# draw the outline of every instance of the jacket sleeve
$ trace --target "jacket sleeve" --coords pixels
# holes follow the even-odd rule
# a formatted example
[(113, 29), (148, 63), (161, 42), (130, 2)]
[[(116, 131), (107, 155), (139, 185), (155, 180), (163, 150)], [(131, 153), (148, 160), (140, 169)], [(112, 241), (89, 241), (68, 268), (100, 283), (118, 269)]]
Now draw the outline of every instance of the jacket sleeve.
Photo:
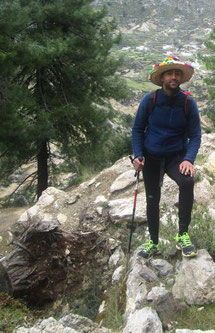
[(188, 120), (188, 130), (189, 140), (188, 142), (186, 156), (185, 154), (184, 160), (187, 160), (194, 164), (194, 162), (197, 154), (201, 143), (201, 126), (199, 113), (196, 101), (193, 98), (190, 112)]
[(132, 130), (132, 139), (133, 153), (135, 158), (139, 156), (143, 156), (144, 138), (144, 133), (147, 126), (148, 120), (147, 108), (149, 99), (150, 97), (150, 93), (147, 93), (141, 101), (138, 108), (135, 118), (134, 123)]

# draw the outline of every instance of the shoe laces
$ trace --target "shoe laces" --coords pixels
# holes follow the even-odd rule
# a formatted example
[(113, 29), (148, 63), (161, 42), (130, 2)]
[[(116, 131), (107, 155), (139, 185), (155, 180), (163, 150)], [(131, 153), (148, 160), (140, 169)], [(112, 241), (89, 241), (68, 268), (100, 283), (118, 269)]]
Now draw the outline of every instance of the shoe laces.
[(154, 242), (151, 240), (147, 240), (145, 244), (144, 245), (144, 251), (148, 251), (154, 246), (155, 246)]
[(184, 233), (182, 234), (184, 235), (179, 236), (181, 235), (177, 235), (176, 237), (176, 241), (178, 241), (182, 242), (183, 246), (188, 246), (192, 245), (189, 234), (186, 232)]

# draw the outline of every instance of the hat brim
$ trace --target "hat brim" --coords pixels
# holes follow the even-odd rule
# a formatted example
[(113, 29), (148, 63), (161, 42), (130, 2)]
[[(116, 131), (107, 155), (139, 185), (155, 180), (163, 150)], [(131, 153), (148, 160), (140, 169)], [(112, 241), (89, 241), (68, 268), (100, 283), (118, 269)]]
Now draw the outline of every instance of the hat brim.
[(163, 85), (162, 78), (162, 74), (168, 70), (177, 69), (181, 70), (183, 74), (182, 80), (181, 84), (182, 83), (188, 82), (191, 78), (194, 72), (194, 69), (191, 67), (186, 66), (184, 63), (178, 63), (168, 64), (167, 62), (167, 64), (157, 67), (155, 71), (151, 74), (151, 78), (150, 78), (153, 84), (154, 83), (156, 85), (161, 86)]

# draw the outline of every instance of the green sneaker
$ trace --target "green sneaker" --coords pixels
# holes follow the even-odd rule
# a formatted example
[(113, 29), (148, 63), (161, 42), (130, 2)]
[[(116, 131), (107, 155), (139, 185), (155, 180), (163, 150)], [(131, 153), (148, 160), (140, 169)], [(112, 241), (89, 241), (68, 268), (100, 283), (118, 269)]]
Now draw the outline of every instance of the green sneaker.
[(197, 255), (197, 250), (193, 244), (192, 243), (190, 239), (189, 233), (185, 232), (180, 236), (178, 233), (176, 236), (174, 239), (175, 239), (177, 244), (176, 243), (176, 248), (180, 250), (182, 250), (182, 255), (186, 257), (193, 257)]
[(155, 243), (151, 240), (147, 240), (144, 245), (143, 251), (142, 249), (138, 254), (139, 256), (144, 258), (147, 259), (158, 252), (158, 245), (154, 244)]

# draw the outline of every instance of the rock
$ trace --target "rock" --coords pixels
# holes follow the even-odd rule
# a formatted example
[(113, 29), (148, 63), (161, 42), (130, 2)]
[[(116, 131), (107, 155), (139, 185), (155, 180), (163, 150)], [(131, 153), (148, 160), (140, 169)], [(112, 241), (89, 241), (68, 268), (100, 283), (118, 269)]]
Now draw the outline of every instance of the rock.
[(66, 222), (67, 218), (67, 216), (61, 213), (60, 212), (57, 216), (57, 219), (60, 224), (64, 224)]
[(67, 222), (67, 218), (66, 214), (63, 214), (62, 211), (65, 207), (69, 201), (68, 195), (63, 191), (57, 189), (53, 187), (49, 187), (43, 192), (37, 203), (21, 215), (17, 222), (20, 224), (33, 221), (35, 218), (41, 222), (46, 221), (56, 221), (56, 215), (58, 221), (63, 225)]
[[(126, 198), (114, 200), (110, 200), (109, 202), (110, 210), (109, 212), (111, 219), (121, 220), (125, 220), (130, 221), (132, 216), (133, 210), (133, 197), (131, 198)], [(141, 222), (145, 220), (146, 219), (145, 202), (145, 195), (143, 199), (140, 192), (140, 194), (137, 198), (136, 210), (135, 215), (135, 221), (137, 222)]]
[(198, 330), (189, 330), (185, 328), (186, 329), (177, 329), (176, 328), (175, 333), (215, 333), (215, 330), (204, 331)]
[(119, 265), (118, 269), (117, 267), (112, 276), (112, 283), (119, 282), (123, 275), (125, 268), (122, 264), (120, 267)]
[(120, 246), (121, 243), (118, 239), (110, 238), (108, 240), (108, 246), (111, 251), (115, 250), (116, 248)]
[(213, 199), (215, 191), (215, 189), (213, 192), (213, 189), (208, 180), (209, 179), (204, 178), (201, 182), (196, 183), (195, 188), (194, 186), (195, 192), (195, 198), (197, 202), (203, 204), (208, 205), (208, 202)]
[(154, 310), (149, 307), (144, 307), (143, 309), (137, 310), (129, 316), (125, 327), (123, 331), (123, 333), (152, 333), (162, 333), (163, 331), (161, 322), (155, 310)]
[(91, 321), (90, 319), (76, 315), (75, 315), (71, 313), (66, 316), (65, 316), (58, 321), (52, 317), (42, 320), (38, 321), (32, 328), (27, 328), (21, 327), (14, 330), (13, 333), (68, 333), (87, 333), (85, 332), (92, 333), (111, 333), (111, 331), (107, 329), (101, 327), (101, 328), (96, 324)]
[(153, 268), (155, 268), (158, 273), (158, 276), (165, 276), (173, 272), (173, 267), (170, 263), (163, 259), (155, 259), (150, 262), (152, 263), (150, 263)]
[(143, 266), (141, 270), (139, 271), (139, 275), (145, 280), (149, 282), (153, 282), (158, 281), (158, 277), (156, 273), (151, 269), (146, 266)]
[(71, 195), (67, 201), (67, 204), (71, 205), (77, 202), (77, 201), (80, 197), (80, 196), (76, 194), (77, 195)]
[(33, 327), (28, 329), (23, 327), (21, 327), (17, 329), (14, 330), (13, 333), (56, 333), (54, 332), (63, 333), (78, 333), (78, 331), (73, 329), (69, 327), (66, 327), (60, 323), (55, 319), (51, 317), (41, 321)]
[(122, 247), (118, 247), (111, 256), (109, 260), (109, 263), (108, 263), (111, 268), (113, 268), (122, 264), (125, 258), (125, 255), (121, 248)]
[(148, 293), (147, 297), (147, 301), (151, 302), (151, 306), (156, 310), (162, 323), (164, 327), (167, 327), (168, 323), (169, 323), (176, 319), (177, 317), (178, 310), (182, 310), (187, 308), (188, 306), (184, 303), (180, 303), (175, 300), (173, 296), (172, 292), (168, 291), (165, 287), (161, 286), (159, 287), (153, 287), (151, 291)]
[(97, 204), (108, 203), (108, 200), (104, 197), (106, 196), (100, 195), (98, 196), (97, 196), (95, 201), (93, 201)]
[(209, 155), (208, 160), (206, 164), (204, 164), (204, 167), (208, 170), (215, 176), (215, 153), (214, 151)]
[(172, 290), (174, 297), (180, 299), (184, 299), (188, 304), (193, 305), (191, 304), (201, 305), (215, 302), (215, 264), (213, 260), (209, 254), (206, 250), (199, 250), (197, 257), (191, 259), (183, 258), (182, 262), (178, 270), (176, 277), (175, 283)]
[(103, 212), (103, 208), (101, 207), (96, 207), (96, 211), (99, 216), (102, 216)]
[(113, 193), (117, 191), (119, 191), (125, 189), (136, 182), (136, 178), (134, 177), (135, 171), (132, 169), (123, 173), (119, 176), (116, 179), (113, 183), (110, 188), (110, 192)]
[(157, 301), (167, 295), (168, 291), (165, 287), (153, 287), (151, 291), (148, 293), (147, 297), (147, 301)]
[(88, 187), (89, 186), (93, 185), (96, 181), (96, 178), (91, 179), (88, 183)]
[(131, 269), (129, 273), (127, 281), (126, 300), (125, 319), (127, 319), (129, 315), (142, 307), (146, 298), (147, 293), (147, 289), (145, 280), (141, 277), (139, 273), (142, 268), (143, 265), (139, 258), (138, 258), (137, 254), (139, 251), (139, 247), (135, 252), (131, 262)]
[(63, 324), (65, 327), (69, 327), (75, 329), (73, 330), (77, 330), (78, 333), (83, 333), (87, 332), (92, 333), (111, 333), (111, 330), (101, 327), (100, 327), (91, 320), (88, 318), (73, 314), (74, 313), (70, 313), (70, 314), (64, 317), (59, 320), (59, 323)]

